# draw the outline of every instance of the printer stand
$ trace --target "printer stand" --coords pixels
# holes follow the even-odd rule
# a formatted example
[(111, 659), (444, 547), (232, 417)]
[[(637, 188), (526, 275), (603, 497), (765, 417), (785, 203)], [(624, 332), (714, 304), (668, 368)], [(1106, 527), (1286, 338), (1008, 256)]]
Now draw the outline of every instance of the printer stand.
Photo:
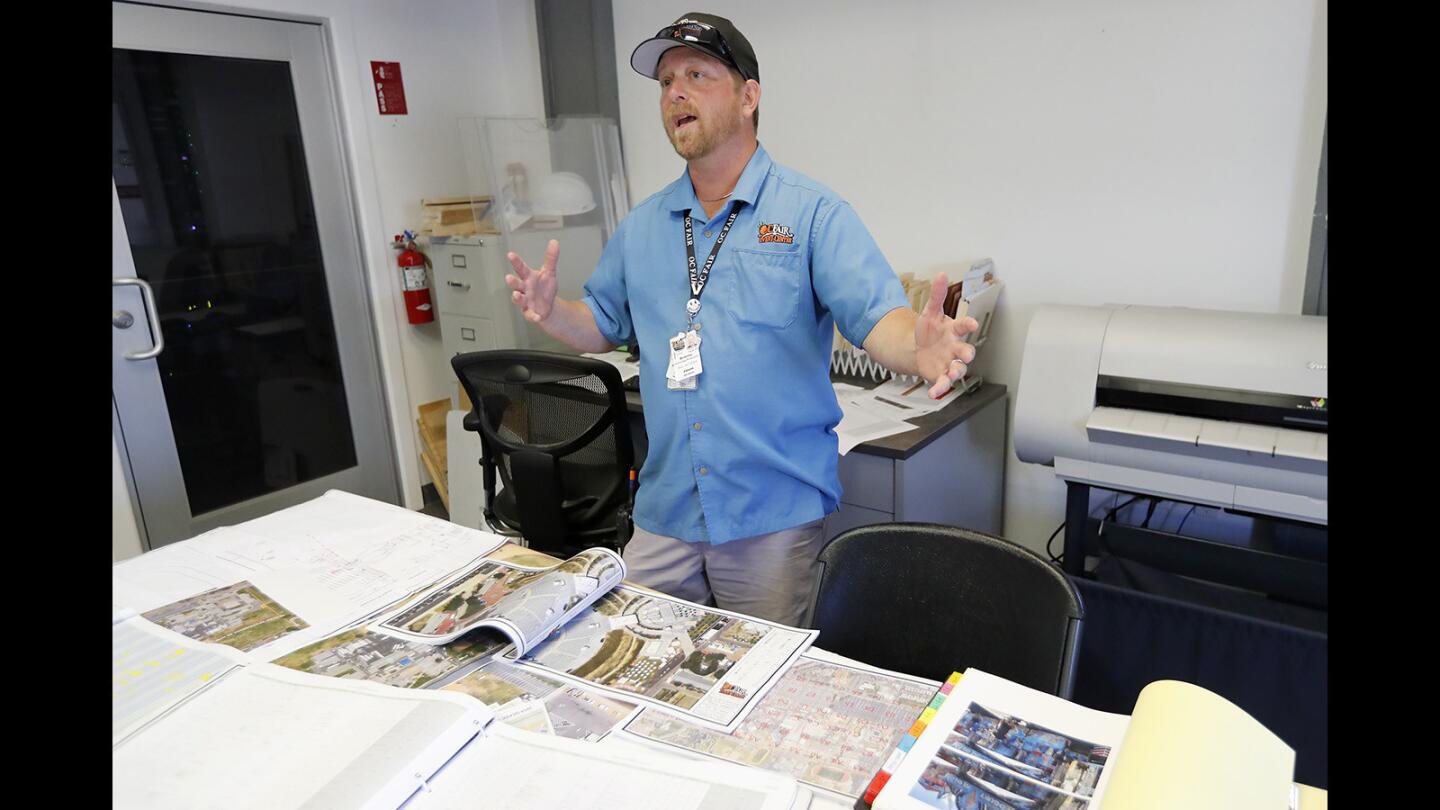
[(1073, 576), (1084, 575), (1086, 555), (1102, 552), (1183, 576), (1261, 593), (1323, 610), (1328, 605), (1327, 564), (1324, 551), (1328, 533), (1324, 527), (1253, 514), (1251, 518), (1269, 523), (1275, 537), (1285, 536), (1294, 542), (1239, 545), (1113, 522), (1105, 523), (1103, 539), (1100, 534), (1101, 520), (1089, 517), (1091, 484), (1066, 481), (1067, 493), (1063, 570)]

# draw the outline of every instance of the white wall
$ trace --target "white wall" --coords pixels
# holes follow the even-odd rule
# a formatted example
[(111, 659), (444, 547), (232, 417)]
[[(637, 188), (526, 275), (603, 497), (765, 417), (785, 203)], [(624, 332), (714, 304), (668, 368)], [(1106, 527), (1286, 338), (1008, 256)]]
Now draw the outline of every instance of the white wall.
[[(490, 115), (544, 115), (532, 0), (428, 0), (406, 3), (383, 0), (239, 0), (224, 3), (169, 2), (165, 4), (201, 9), (255, 13), (280, 18), (323, 22), (328, 34), (341, 111), (342, 136), (357, 198), (357, 211), (383, 374), (405, 506), (421, 507), (421, 485), (429, 480), (420, 463), (415, 411), (419, 404), (449, 396), (456, 384), (442, 351), (438, 324), (411, 326), (407, 321), (390, 237), (419, 225), (420, 198), (490, 190), (469, 188), (457, 118)], [(380, 117), (370, 77), (369, 61), (400, 62), (409, 115)]]
[[(358, 115), (350, 115), (349, 127), (364, 127), (370, 139), (369, 148), (355, 153), (357, 169), (373, 172), (381, 226), (362, 228), (373, 263), (381, 266), (378, 280), (372, 268), (372, 289), (379, 293), (382, 312), (388, 310), (394, 334), (388, 337), (381, 327), (382, 357), (399, 349), (399, 362), (386, 370), (387, 385), (405, 395), (399, 403), (392, 399), (391, 410), (404, 409), (394, 427), (406, 443), (398, 446), (407, 507), (420, 507), (420, 482), (430, 479), (420, 462), (416, 420), (418, 405), (451, 396), (457, 384), (442, 347), (439, 321), (417, 326), (408, 324), (391, 238), (402, 230), (420, 227), (420, 198), (494, 191), (489, 188), (474, 188), (467, 172), (458, 119), (489, 115), (544, 116), (533, 5), (529, 0), (426, 0), (422, 3), (396, 3), (389, 0), (361, 0), (346, 4), (355, 38), (352, 70), (362, 97)], [(408, 115), (379, 116), (370, 82), (370, 60), (400, 62)], [(280, 1), (275, 6), (305, 5)]]
[[(1325, 0), (1217, 0), (1088, 0), (1084, 2), (899, 0), (880, 5), (864, 0), (730, 0), (706, 8), (735, 22), (755, 46), (763, 80), (760, 139), (775, 159), (828, 185), (852, 202), (896, 270), (926, 276), (989, 255), (1008, 287), (977, 373), (1010, 387), (1012, 409), (1028, 318), (1040, 303), (1136, 303), (1265, 312), (1299, 312), (1326, 106)], [(613, 0), (623, 138), (632, 199), (639, 201), (675, 178), (683, 168), (658, 125), (658, 87), (629, 68), (634, 45), (692, 7), (678, 0)], [(1019, 463), (1011, 450), (1007, 461), (1005, 535), (1038, 550), (1063, 517), (1063, 489), (1048, 468)]]

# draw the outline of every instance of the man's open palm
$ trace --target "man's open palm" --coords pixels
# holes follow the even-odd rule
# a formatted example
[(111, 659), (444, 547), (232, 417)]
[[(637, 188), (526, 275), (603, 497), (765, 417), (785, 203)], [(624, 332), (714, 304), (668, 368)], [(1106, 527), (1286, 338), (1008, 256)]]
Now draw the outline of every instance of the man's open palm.
[(514, 251), (507, 253), (507, 258), (515, 271), (514, 275), (506, 274), (505, 281), (512, 291), (512, 301), (520, 308), (525, 319), (538, 324), (550, 315), (554, 305), (558, 284), (555, 271), (558, 259), (559, 242), (552, 239), (547, 246), (544, 263), (539, 269), (531, 268)]
[(933, 400), (943, 396), (953, 383), (965, 375), (975, 355), (975, 348), (962, 338), (978, 329), (978, 322), (967, 316), (958, 320), (946, 316), (942, 309), (948, 286), (948, 280), (944, 272), (935, 274), (929, 299), (915, 324), (916, 363), (922, 377), (932, 383), (928, 393)]

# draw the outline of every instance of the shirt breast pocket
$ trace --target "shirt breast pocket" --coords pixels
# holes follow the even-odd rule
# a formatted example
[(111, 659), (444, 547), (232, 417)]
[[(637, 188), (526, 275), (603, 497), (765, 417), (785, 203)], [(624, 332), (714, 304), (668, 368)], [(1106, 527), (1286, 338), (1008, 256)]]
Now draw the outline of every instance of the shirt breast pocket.
[(731, 299), (736, 320), (742, 323), (780, 329), (787, 328), (796, 321), (799, 309), (802, 276), (806, 271), (804, 257), (798, 252), (737, 250), (734, 255), (735, 272), (731, 276)]

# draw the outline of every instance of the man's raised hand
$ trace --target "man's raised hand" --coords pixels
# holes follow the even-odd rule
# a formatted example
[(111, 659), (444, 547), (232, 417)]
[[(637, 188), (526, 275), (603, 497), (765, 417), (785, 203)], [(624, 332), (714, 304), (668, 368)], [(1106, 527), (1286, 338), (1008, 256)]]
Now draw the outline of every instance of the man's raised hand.
[(555, 272), (559, 250), (559, 241), (551, 239), (547, 246), (544, 263), (539, 269), (531, 268), (513, 251), (506, 256), (516, 273), (506, 275), (505, 281), (512, 291), (512, 300), (520, 309), (524, 318), (533, 323), (539, 323), (549, 316), (554, 306), (558, 284)]
[(942, 308), (948, 287), (948, 279), (942, 271), (933, 278), (929, 299), (915, 323), (916, 363), (923, 379), (933, 382), (928, 392), (931, 399), (938, 399), (958, 380), (968, 372), (968, 364), (974, 361), (976, 349), (962, 338), (978, 329), (978, 322), (967, 316), (958, 320), (945, 316)]

